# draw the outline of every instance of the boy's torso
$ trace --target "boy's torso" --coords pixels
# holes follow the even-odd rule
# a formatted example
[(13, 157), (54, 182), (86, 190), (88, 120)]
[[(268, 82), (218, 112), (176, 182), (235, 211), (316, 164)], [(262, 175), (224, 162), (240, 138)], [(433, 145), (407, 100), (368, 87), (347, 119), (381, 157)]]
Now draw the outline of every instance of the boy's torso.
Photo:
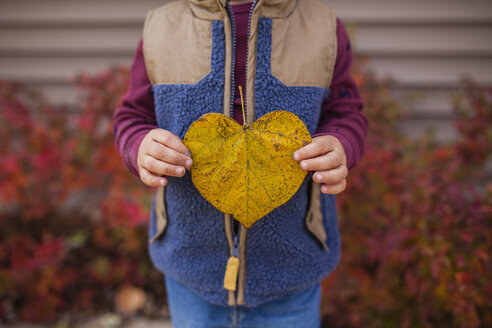
[[(153, 236), (160, 234), (150, 246), (151, 255), (156, 267), (187, 285), (210, 302), (224, 305), (243, 304), (252, 306), (298, 290), (320, 280), (334, 268), (339, 259), (339, 237), (333, 196), (320, 195), (308, 178), (291, 200), (259, 221), (246, 233), (243, 227), (240, 244), (240, 259), (242, 266), (239, 277), (238, 293), (232, 295), (221, 287), (226, 262), (230, 254), (233, 236), (230, 217), (224, 216), (204, 200), (197, 192), (188, 174), (182, 178), (169, 180), (165, 195), (155, 199), (158, 206), (165, 198), (167, 227), (158, 229), (159, 217), (154, 209), (149, 233)], [(147, 69), (153, 87), (158, 125), (183, 138), (189, 126), (204, 113), (214, 111), (230, 115), (233, 101), (234, 23), (224, 0), (191, 0), (172, 3), (155, 10), (148, 15), (144, 29), (144, 53)], [(299, 116), (313, 135), (319, 117), (321, 104), (328, 94), (336, 55), (336, 19), (333, 11), (315, 0), (283, 1), (259, 0), (251, 14), (246, 77), (246, 103), (248, 123), (272, 110), (289, 110)], [(306, 227), (314, 226), (325, 231), (311, 232)], [(320, 242), (316, 239), (324, 234), (328, 239)], [(311, 224), (314, 217), (319, 224)]]

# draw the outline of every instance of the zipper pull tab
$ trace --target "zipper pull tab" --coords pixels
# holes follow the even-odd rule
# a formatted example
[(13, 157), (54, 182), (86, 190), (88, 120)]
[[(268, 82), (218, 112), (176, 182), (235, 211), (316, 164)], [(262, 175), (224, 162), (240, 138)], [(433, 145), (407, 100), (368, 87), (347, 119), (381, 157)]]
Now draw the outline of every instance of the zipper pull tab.
[(234, 237), (232, 254), (229, 258), (227, 264), (224, 279), (224, 288), (231, 291), (236, 291), (238, 273), (239, 269), (239, 244), (238, 237), (237, 235)]

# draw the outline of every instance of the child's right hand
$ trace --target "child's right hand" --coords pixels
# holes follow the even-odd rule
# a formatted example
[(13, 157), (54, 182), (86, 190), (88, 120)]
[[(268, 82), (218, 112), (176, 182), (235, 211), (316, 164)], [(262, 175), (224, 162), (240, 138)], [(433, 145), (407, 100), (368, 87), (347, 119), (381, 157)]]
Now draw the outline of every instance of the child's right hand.
[(188, 150), (179, 137), (168, 131), (163, 129), (158, 128), (150, 131), (143, 139), (139, 148), (138, 153), (137, 162), (140, 178), (146, 185), (154, 187), (165, 186), (167, 181), (164, 175), (168, 176), (181, 177), (185, 174), (185, 168), (190, 169), (192, 165), (192, 161)]

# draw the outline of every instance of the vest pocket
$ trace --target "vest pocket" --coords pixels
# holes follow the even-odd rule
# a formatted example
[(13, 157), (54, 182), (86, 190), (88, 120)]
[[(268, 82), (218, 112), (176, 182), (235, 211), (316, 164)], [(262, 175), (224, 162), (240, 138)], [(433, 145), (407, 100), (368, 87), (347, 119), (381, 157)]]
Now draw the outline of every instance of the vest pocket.
[(167, 215), (165, 201), (165, 187), (160, 187), (156, 190), (155, 199), (156, 229), (157, 231), (154, 236), (150, 239), (150, 243), (152, 243), (160, 237), (164, 232), (167, 225)]
[(307, 229), (320, 243), (323, 248), (327, 251), (330, 251), (326, 244), (327, 238), (327, 234), (325, 228), (323, 224), (323, 215), (321, 210), (320, 191), (320, 184), (313, 182), (311, 184), (311, 188), (309, 206), (305, 220)]

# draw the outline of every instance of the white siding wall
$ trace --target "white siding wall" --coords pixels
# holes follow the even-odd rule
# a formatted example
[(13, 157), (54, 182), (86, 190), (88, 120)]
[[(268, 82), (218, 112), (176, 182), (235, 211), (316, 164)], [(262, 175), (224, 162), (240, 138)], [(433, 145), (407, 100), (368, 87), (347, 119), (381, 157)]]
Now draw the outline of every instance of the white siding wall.
[[(398, 84), (393, 91), (396, 96), (417, 92), (420, 96), (419, 100), (410, 106), (411, 114), (401, 127), (411, 135), (415, 135), (428, 126), (436, 127), (438, 137), (444, 141), (452, 137), (450, 96), (461, 76), (467, 75), (484, 84), (492, 85), (492, 0), (432, 0), (397, 1), (383, 0), (324, 0), (335, 8), (349, 30), (357, 58), (369, 56), (369, 66), (379, 76), (393, 77)], [(140, 34), (146, 10), (165, 4), (166, 0), (42, 0), (0, 0), (0, 79), (18, 80), (42, 89), (56, 102), (69, 105), (76, 100), (76, 91), (70, 83), (70, 79), (79, 72), (95, 72), (115, 64), (129, 65)]]

